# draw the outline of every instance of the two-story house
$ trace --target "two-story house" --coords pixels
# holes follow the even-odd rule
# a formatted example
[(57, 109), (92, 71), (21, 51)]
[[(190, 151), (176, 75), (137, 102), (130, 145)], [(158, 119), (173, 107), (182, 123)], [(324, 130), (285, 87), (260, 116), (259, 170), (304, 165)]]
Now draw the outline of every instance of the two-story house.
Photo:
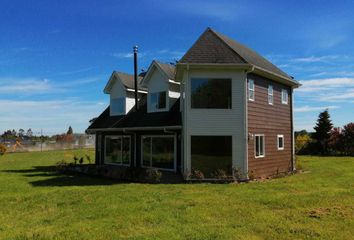
[(124, 80), (130, 83), (124, 83), (122, 77), (111, 78), (105, 90), (111, 97), (110, 105), (87, 130), (96, 134), (96, 164), (111, 164), (116, 167), (128, 166), (150, 168), (154, 168), (187, 176), (192, 169), (201, 171), (208, 180), (214, 178), (217, 171), (222, 170), (229, 175), (237, 174), (245, 180), (250, 174), (259, 177), (269, 176), (281, 172), (288, 172), (294, 170), (293, 107), (293, 89), (299, 86), (299, 83), (254, 51), (227, 37), (208, 28), (175, 66), (153, 61), (145, 75), (139, 82), (140, 99), (137, 104), (140, 108), (136, 109), (130, 103), (127, 87), (124, 95), (123, 86), (132, 86), (133, 80), (132, 76)]

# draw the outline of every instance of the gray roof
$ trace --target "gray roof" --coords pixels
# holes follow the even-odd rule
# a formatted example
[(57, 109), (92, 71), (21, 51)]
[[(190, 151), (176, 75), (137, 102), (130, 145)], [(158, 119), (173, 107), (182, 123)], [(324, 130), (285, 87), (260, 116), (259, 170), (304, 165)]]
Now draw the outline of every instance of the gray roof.
[[(121, 72), (114, 71), (113, 74), (113, 75), (121, 79), (123, 85), (127, 88), (133, 89), (135, 88), (134, 83), (134, 75)], [(143, 77), (138, 76), (138, 82), (139, 84), (142, 78)], [(139, 89), (144, 90), (146, 89), (142, 88), (139, 85)]]
[(256, 67), (261, 68), (274, 74), (276, 74), (286, 78), (290, 80), (292, 78), (273, 64), (256, 52), (251, 49), (232, 39), (211, 29), (212, 28), (207, 28), (206, 30), (199, 38), (196, 42), (180, 60), (181, 63), (214, 63), (237, 64), (250, 64)]
[(170, 64), (162, 63), (158, 61), (155, 60), (155, 61), (166, 74), (167, 75), (169, 79), (174, 80), (175, 78), (176, 69), (174, 65)]

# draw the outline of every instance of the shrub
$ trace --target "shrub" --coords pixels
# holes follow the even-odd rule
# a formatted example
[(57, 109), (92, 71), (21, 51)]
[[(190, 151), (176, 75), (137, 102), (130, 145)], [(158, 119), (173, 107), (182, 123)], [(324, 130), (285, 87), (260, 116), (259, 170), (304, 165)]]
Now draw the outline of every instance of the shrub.
[(256, 172), (253, 170), (252, 170), (248, 172), (248, 178), (249, 180), (253, 180), (256, 179)]
[(7, 150), (7, 149), (4, 145), (0, 144), (0, 156), (5, 154)]
[(77, 156), (75, 156), (73, 158), (74, 162), (74, 166), (75, 164), (76, 166), (79, 159)]
[(147, 181), (151, 182), (158, 183), (161, 181), (162, 174), (160, 170), (153, 168), (151, 168), (146, 170), (146, 177), (145, 177)]
[(89, 164), (91, 164), (91, 160), (90, 156), (86, 154), (85, 156)]
[(227, 180), (229, 178), (225, 170), (221, 169), (218, 169), (212, 173), (212, 177), (216, 179), (223, 180)]
[(190, 173), (188, 174), (188, 178), (193, 179), (201, 180), (205, 179), (203, 172), (197, 169), (192, 169)]
[(79, 164), (82, 165), (84, 160), (84, 158), (82, 156), (79, 160)]
[(300, 135), (296, 136), (295, 141), (295, 151), (298, 155), (299, 154), (303, 152), (307, 150), (306, 149), (310, 143), (312, 139), (311, 138), (308, 134), (303, 134), (305, 135)]

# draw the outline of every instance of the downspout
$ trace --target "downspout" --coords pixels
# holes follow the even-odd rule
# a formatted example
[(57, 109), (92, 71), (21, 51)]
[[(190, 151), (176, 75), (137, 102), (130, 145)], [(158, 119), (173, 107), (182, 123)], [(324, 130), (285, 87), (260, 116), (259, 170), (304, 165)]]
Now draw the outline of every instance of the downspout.
[(249, 140), (248, 121), (248, 74), (253, 72), (255, 68), (253, 64), (251, 68), (251, 69), (245, 71), (246, 78), (245, 91), (245, 111), (244, 116), (245, 120), (245, 128), (244, 128), (246, 141), (245, 148), (245, 162), (244, 169), (245, 179), (247, 180), (249, 179), (248, 172), (248, 146)]
[(135, 101), (135, 110), (137, 111), (139, 107), (138, 104), (138, 66), (137, 59), (138, 47), (136, 44), (133, 48), (134, 56), (134, 79)]
[(294, 126), (294, 116), (293, 111), (294, 103), (293, 98), (294, 100), (293, 93), (293, 87), (291, 87), (291, 138), (292, 154), (291, 165), (292, 171), (296, 171), (296, 165), (295, 148), (295, 143)]

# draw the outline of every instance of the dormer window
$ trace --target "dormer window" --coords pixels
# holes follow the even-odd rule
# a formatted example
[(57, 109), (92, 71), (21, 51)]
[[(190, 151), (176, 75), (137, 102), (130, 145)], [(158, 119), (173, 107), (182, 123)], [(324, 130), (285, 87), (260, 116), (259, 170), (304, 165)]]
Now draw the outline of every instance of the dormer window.
[(167, 95), (165, 91), (160, 91), (162, 92), (158, 92), (152, 93), (150, 95), (150, 110), (153, 111), (161, 111), (166, 109), (167, 103)]
[(112, 116), (117, 115), (124, 115), (125, 113), (125, 97), (120, 97), (118, 98), (112, 98), (111, 100), (110, 111)]

